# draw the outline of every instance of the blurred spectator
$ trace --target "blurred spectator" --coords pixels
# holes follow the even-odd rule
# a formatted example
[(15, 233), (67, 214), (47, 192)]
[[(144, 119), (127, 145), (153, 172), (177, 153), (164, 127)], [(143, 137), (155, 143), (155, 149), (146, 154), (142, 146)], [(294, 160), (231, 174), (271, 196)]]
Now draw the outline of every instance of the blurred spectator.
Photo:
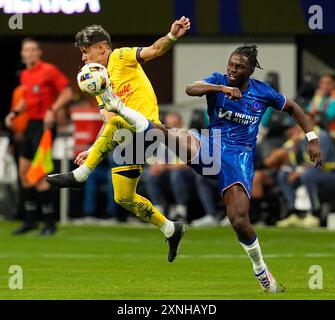
[[(217, 197), (218, 194), (217, 183), (216, 181), (201, 175), (195, 174), (195, 184), (198, 196), (204, 210), (204, 216), (200, 218), (194, 220), (190, 223), (194, 227), (210, 226), (214, 226), (219, 224), (219, 200)], [(190, 125), (191, 129), (195, 129), (199, 132), (207, 127), (209, 120), (207, 112), (204, 110), (194, 110), (192, 114)]]
[[(194, 178), (192, 170), (185, 164), (180, 162), (174, 153), (167, 149), (166, 148), (168, 163), (162, 159), (158, 159), (157, 163), (149, 165), (145, 170), (143, 176), (144, 178), (145, 188), (149, 198), (159, 211), (163, 212), (166, 204), (165, 188), (167, 184), (172, 192), (175, 205), (170, 212), (170, 219), (184, 221), (187, 219), (187, 205), (190, 198), (191, 187)], [(164, 123), (173, 128), (184, 128), (181, 115), (177, 112), (173, 112), (166, 115)]]
[(269, 169), (264, 166), (264, 160), (260, 144), (256, 145), (256, 150), (254, 160), (254, 177), (252, 183), (251, 195), (250, 208), (250, 220), (252, 224), (257, 224), (262, 225), (270, 223), (269, 221), (275, 219), (275, 217), (272, 213), (270, 220), (268, 216), (270, 214), (264, 211), (263, 209), (268, 201), (273, 201), (268, 199), (270, 191), (274, 191), (273, 185), (274, 183), (272, 173)]
[(22, 71), (20, 78), (20, 83), (24, 88), (23, 98), (17, 104), (7, 116), (5, 120), (6, 125), (11, 128), (16, 117), (26, 109), (29, 117), (29, 121), (23, 137), (19, 152), (19, 174), (22, 186), (22, 196), (24, 204), (25, 214), (25, 218), (21, 227), (14, 231), (14, 234), (23, 234), (38, 227), (38, 215), (39, 209), (42, 211), (45, 222), (45, 226), (40, 235), (51, 235), (56, 231), (55, 216), (55, 212), (52, 201), (52, 196), (49, 184), (44, 178), (40, 179), (35, 185), (31, 185), (28, 181), (26, 176), (34, 157), (45, 128), (49, 128), (55, 123), (55, 113), (67, 103), (72, 97), (72, 91), (68, 85), (69, 81), (57, 67), (41, 60), (42, 53), (39, 43), (31, 38), (27, 38), (22, 41), (21, 56), (27, 68)]
[(309, 103), (307, 107), (307, 111), (312, 114), (316, 116), (316, 121), (319, 126), (324, 129), (328, 131), (333, 138), (335, 138), (335, 75), (331, 74), (325, 74), (321, 76), (318, 87), (316, 90), (314, 95)]
[(297, 95), (296, 99), (295, 99), (297, 103), (305, 108), (307, 107), (307, 105), (312, 98), (316, 89), (317, 89), (319, 80), (319, 74), (314, 70), (309, 70), (304, 74), (301, 85), (299, 86)]
[(195, 227), (209, 226), (213, 226), (218, 225), (219, 221), (218, 220), (218, 215), (219, 210), (218, 206), (219, 202), (219, 199), (217, 199), (218, 190), (217, 183), (215, 180), (197, 174), (195, 177), (195, 181), (198, 195), (205, 212), (204, 216), (198, 219), (192, 221), (191, 225)]
[(99, 206), (97, 205), (101, 199), (98, 194), (103, 190), (106, 195), (106, 201), (105, 212), (99, 215), (105, 218), (111, 218), (109, 222), (125, 222), (127, 219), (124, 209), (114, 201), (114, 189), (110, 172), (111, 165), (110, 161), (114, 161), (111, 155), (108, 159), (104, 159), (91, 173), (87, 180), (84, 188), (83, 211), (86, 218), (97, 220), (94, 217), (98, 215), (97, 210)]
[[(285, 156), (290, 166), (282, 166), (278, 176), (278, 181), (282, 189), (284, 195), (289, 205), (289, 209), (291, 213), (288, 218), (278, 222), (278, 226), (284, 227), (287, 226), (298, 226), (307, 228), (312, 227), (316, 227), (320, 225), (320, 213), (321, 207), (319, 199), (319, 187), (335, 180), (335, 145), (327, 132), (316, 125), (315, 115), (310, 115), (311, 120), (314, 124), (314, 131), (319, 135), (321, 149), (323, 154), (323, 168), (314, 168), (313, 164), (310, 162), (306, 151), (307, 145), (306, 139), (300, 129), (294, 127), (290, 135), (290, 139), (286, 144), (286, 152)], [(307, 190), (311, 206), (311, 211), (304, 218), (300, 218), (294, 213), (296, 196), (296, 188), (303, 184)]]
[[(107, 218), (111, 218), (117, 222), (122, 222), (126, 220), (125, 210), (114, 201), (114, 190), (112, 182), (110, 167), (113, 160), (112, 155), (102, 161), (92, 172), (88, 178), (83, 191), (83, 207), (84, 219), (87, 221), (96, 220), (97, 216)], [(101, 117), (98, 109), (86, 101), (80, 101), (71, 107), (71, 119), (73, 120), (74, 128), (73, 132), (74, 136), (74, 158), (81, 152), (93, 145), (101, 127)], [(104, 205), (106, 201), (105, 212), (101, 213), (96, 212), (101, 208), (101, 192), (106, 194)]]

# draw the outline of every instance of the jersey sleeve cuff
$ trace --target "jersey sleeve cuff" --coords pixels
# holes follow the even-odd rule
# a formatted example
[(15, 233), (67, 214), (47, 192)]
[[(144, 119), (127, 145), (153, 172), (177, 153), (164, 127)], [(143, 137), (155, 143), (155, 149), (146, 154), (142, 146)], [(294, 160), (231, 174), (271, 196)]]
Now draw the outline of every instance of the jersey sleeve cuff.
[(282, 111), (286, 104), (287, 99), (285, 95), (284, 97), (284, 102), (280, 109), (280, 111)]
[(142, 52), (143, 47), (139, 47), (136, 52), (136, 57), (137, 61), (141, 64), (145, 62), (141, 59), (140, 54), (141, 50)]

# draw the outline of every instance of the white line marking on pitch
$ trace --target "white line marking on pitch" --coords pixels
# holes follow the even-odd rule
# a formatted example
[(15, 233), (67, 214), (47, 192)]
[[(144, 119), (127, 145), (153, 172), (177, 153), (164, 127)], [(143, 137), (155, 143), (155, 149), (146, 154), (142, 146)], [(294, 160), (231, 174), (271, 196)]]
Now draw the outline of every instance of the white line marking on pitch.
[[(0, 255), (0, 258), (30, 258), (35, 257), (50, 258), (59, 259), (57, 258), (74, 259), (94, 259), (98, 258), (103, 259), (112, 258), (116, 256), (125, 258), (130, 257), (134, 257), (135, 255), (139, 255), (144, 258), (156, 256), (162, 256), (161, 254), (157, 255), (141, 254), (112, 254), (96, 254), (74, 253), (67, 254), (65, 253), (43, 253), (41, 254), (10, 254)], [(192, 258), (209, 259), (248, 259), (247, 255), (241, 254), (184, 254), (180, 254), (179, 258), (186, 259)], [(286, 253), (282, 254), (268, 254), (263, 256), (268, 259), (293, 258), (319, 258), (334, 257), (335, 254), (329, 253), (315, 253), (299, 254)]]

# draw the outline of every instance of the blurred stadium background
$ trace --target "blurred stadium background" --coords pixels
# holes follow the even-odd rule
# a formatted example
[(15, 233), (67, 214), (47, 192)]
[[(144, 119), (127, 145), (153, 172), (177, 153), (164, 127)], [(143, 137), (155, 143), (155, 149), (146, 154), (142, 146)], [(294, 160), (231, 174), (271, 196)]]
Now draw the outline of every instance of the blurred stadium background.
[[(7, 221), (2, 222), (5, 243), (10, 243), (13, 250), (16, 245), (22, 247), (24, 240), (15, 240), (8, 236), (15, 220), (22, 220), (22, 208), (15, 156), (12, 143), (13, 135), (4, 125), (4, 119), (11, 107), (13, 91), (19, 83), (19, 74), (23, 67), (20, 58), (21, 41), (25, 36), (33, 37), (40, 42), (43, 50), (43, 60), (55, 64), (68, 76), (75, 94), (74, 100), (58, 118), (58, 130), (53, 149), (56, 173), (74, 168), (73, 160), (76, 153), (86, 149), (93, 141), (100, 123), (97, 119), (95, 101), (81, 95), (76, 83), (76, 74), (82, 65), (80, 51), (74, 47), (74, 35), (83, 27), (92, 24), (101, 24), (111, 35), (113, 47), (151, 45), (158, 37), (168, 33), (172, 21), (184, 15), (191, 19), (192, 29), (165, 55), (143, 65), (157, 95), (162, 122), (170, 112), (179, 112), (184, 126), (200, 129), (207, 125), (205, 99), (187, 97), (185, 93), (186, 84), (201, 79), (215, 71), (225, 73), (227, 61), (231, 52), (237, 47), (245, 44), (256, 44), (259, 49), (259, 61), (263, 69), (255, 72), (254, 77), (268, 82), (288, 97), (298, 102), (306, 111), (310, 111), (311, 102), (318, 93), (320, 77), (325, 74), (333, 75), (335, 68), (335, 19), (335, 5), (334, 1), (288, 0), (277, 1), (255, 0), (210, 0), (156, 1), (152, 0), (123, 2), (111, 0), (81, 1), (87, 3), (84, 12), (76, 12), (75, 1), (64, 1), (63, 13), (41, 13), (46, 1), (14, 1), (0, 1), (0, 37), (2, 45), (2, 77), (0, 89), (1, 146), (0, 161), (0, 217)], [(263, 190), (253, 200), (251, 216), (253, 222), (261, 226), (273, 226), (293, 213), (276, 178), (277, 173), (286, 165), (293, 167), (290, 163), (274, 163), (268, 167), (264, 164), (275, 151), (285, 147), (291, 126), (286, 116), (274, 111), (263, 121), (256, 168), (262, 177), (259, 187)], [(126, 235), (135, 242), (155, 240), (153, 234), (137, 236), (123, 230), (124, 223), (135, 224), (134, 219), (125, 212), (120, 213), (121, 219), (114, 220), (107, 209), (106, 183), (101, 183), (95, 209), (85, 213), (83, 191), (61, 191), (53, 190), (57, 216), (64, 225), (69, 222), (78, 224), (95, 223), (106, 225), (118, 223), (122, 226), (111, 227), (117, 235), (116, 240), (125, 246), (121, 250), (128, 251)], [(333, 177), (321, 185), (318, 191), (321, 205), (317, 224), (305, 224), (301, 222), (311, 209), (306, 190), (300, 189), (294, 210), (300, 218), (301, 226), (298, 222), (286, 223), (282, 227), (310, 227), (335, 228), (335, 172)], [(317, 123), (335, 140), (334, 118), (328, 115), (326, 108), (335, 107), (335, 77), (331, 76), (329, 92), (323, 97), (327, 100), (315, 113)], [(187, 201), (187, 216), (182, 217), (191, 223), (205, 215), (206, 199), (202, 203), (195, 183), (189, 183), (189, 197)], [(219, 199), (214, 197), (216, 208), (213, 238), (207, 238), (202, 232), (212, 233), (211, 229), (190, 234), (191, 239), (197, 239), (197, 235), (204, 240), (204, 255), (207, 247), (212, 245), (208, 239), (221, 242), (220, 224), (226, 226), (224, 208), (219, 204)], [(335, 237), (331, 231), (322, 235), (318, 249), (313, 244), (313, 237), (319, 237), (320, 230), (312, 230), (309, 237), (301, 230), (295, 239), (291, 234), (291, 248), (299, 242), (299, 236), (303, 235), (306, 242), (306, 253), (312, 248), (319, 252), (334, 252), (334, 247), (327, 247), (327, 242)], [(159, 203), (169, 215), (176, 215), (178, 207), (170, 180), (164, 175), (163, 203)], [(308, 10), (314, 4), (322, 6), (323, 18), (322, 29), (312, 30), (309, 25), (312, 14)], [(88, 229), (85, 225), (81, 231), (88, 235), (86, 240), (100, 245), (100, 238), (113, 243), (113, 237), (103, 230), (99, 238), (99, 229)], [(23, 14), (23, 29), (12, 29), (8, 26), (9, 20), (15, 13), (26, 12), (34, 2), (40, 12)], [(64, 226), (56, 236), (64, 247), (73, 232), (79, 238), (80, 229)], [(112, 296), (104, 295), (99, 297), (144, 297), (135, 292), (124, 290), (118, 296), (116, 288)], [(47, 248), (41, 248), (30, 235), (35, 256)], [(149, 197), (146, 181), (140, 181), (139, 192)], [(210, 288), (203, 297), (227, 298), (229, 293), (225, 296), (212, 292)], [(296, 272), (307, 272), (307, 266), (315, 261), (304, 261), (303, 269), (298, 268), (299, 258), (296, 263)], [(13, 254), (5, 251), (5, 261), (17, 263)], [(31, 267), (37, 260), (26, 261), (22, 252), (20, 259)], [(270, 232), (263, 231), (271, 244), (271, 232), (275, 230), (269, 227)], [(220, 271), (218, 261), (228, 257), (218, 257), (213, 263)], [(327, 172), (333, 172), (335, 166), (329, 161)], [(50, 240), (51, 248), (58, 246), (55, 239)], [(184, 292), (177, 297), (190, 297), (189, 292)], [(161, 292), (156, 292), (148, 297), (160, 297)], [(286, 281), (294, 281), (294, 271)], [(69, 298), (77, 296), (73, 292), (63, 297)], [(84, 121), (80, 114), (86, 114), (89, 121)], [(284, 239), (285, 233), (273, 237)], [(273, 270), (280, 270), (278, 261)], [(293, 289), (300, 294), (301, 286)], [(232, 297), (240, 297), (231, 290)], [(186, 249), (191, 247), (186, 238)], [(270, 253), (269, 245), (263, 250)], [(113, 259), (109, 255), (105, 253), (106, 259)], [(80, 243), (72, 243), (74, 248)], [(331, 264), (323, 260), (319, 263)], [(32, 293), (29, 297), (39, 297)]]

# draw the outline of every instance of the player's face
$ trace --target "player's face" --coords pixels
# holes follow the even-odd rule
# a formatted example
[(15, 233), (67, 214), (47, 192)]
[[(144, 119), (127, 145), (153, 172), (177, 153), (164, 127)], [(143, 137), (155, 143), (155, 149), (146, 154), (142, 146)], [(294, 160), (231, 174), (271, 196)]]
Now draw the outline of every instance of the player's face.
[(28, 41), (23, 44), (21, 51), (21, 56), (24, 63), (28, 66), (35, 65), (40, 59), (42, 53), (39, 47), (38, 43), (37, 43), (33, 41)]
[(183, 126), (182, 122), (180, 117), (174, 114), (169, 114), (165, 117), (165, 121), (164, 122), (169, 126), (173, 128), (182, 128)]
[(249, 63), (248, 58), (242, 55), (236, 54), (234, 54), (230, 56), (227, 67), (227, 73), (229, 81), (229, 85), (239, 87), (243, 85), (247, 80), (253, 72), (253, 71), (250, 67)]
[(330, 95), (332, 90), (334, 89), (335, 85), (335, 83), (331, 76), (322, 76), (319, 82), (319, 86), (320, 92), (321, 94), (326, 96)]
[(99, 63), (103, 65), (104, 65), (105, 61), (104, 62), (105, 58), (101, 52), (99, 46), (95, 45), (88, 47), (80, 47), (80, 49), (82, 53), (82, 60), (85, 64), (90, 63)]

